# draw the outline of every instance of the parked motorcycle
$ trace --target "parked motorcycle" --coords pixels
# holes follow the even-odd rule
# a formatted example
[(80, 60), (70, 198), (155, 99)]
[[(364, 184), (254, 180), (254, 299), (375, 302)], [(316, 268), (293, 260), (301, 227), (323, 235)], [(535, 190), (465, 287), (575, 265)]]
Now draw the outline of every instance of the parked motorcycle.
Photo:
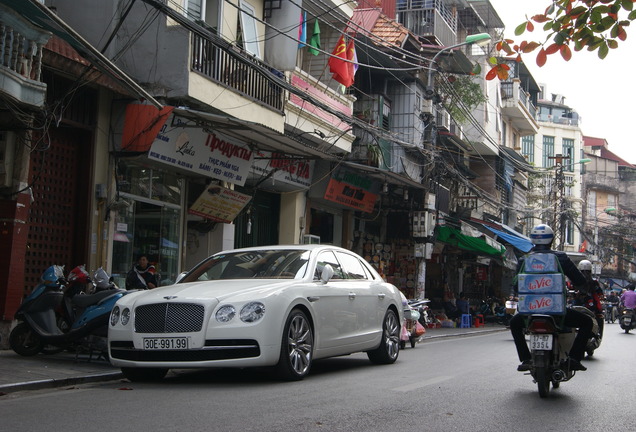
[(528, 322), (527, 333), (529, 337), (529, 347), (532, 355), (531, 359), (532, 363), (530, 373), (537, 385), (540, 397), (544, 398), (548, 396), (551, 387), (558, 388), (561, 382), (568, 381), (575, 375), (575, 371), (570, 369), (567, 357), (576, 336), (576, 329), (562, 328), (560, 324), (560, 316), (537, 314), (528, 315)]
[(418, 320), (423, 327), (426, 328), (430, 327), (431, 324), (434, 324), (435, 320), (430, 310), (429, 306), (430, 300), (426, 299), (413, 299), (408, 301), (409, 306), (413, 309), (420, 313)]
[(622, 312), (619, 318), (619, 322), (621, 329), (623, 329), (626, 334), (631, 330), (636, 328), (636, 311), (633, 309), (623, 308)]
[[(107, 356), (107, 332), (110, 313), (116, 301), (128, 292), (119, 288), (114, 284), (103, 285), (104, 289), (99, 290), (94, 294), (77, 294), (71, 297), (65, 296), (66, 280), (62, 267), (54, 265), (48, 268), (41, 277), (42, 281), (23, 302), (15, 315), (19, 322), (11, 332), (9, 338), (10, 347), (18, 354), (24, 356), (34, 356), (48, 346), (52, 346), (65, 349), (84, 350), (90, 353), (96, 352)], [(64, 319), (71, 325), (60, 326), (60, 309), (64, 315)], [(103, 269), (96, 271), (96, 279), (103, 279)]]

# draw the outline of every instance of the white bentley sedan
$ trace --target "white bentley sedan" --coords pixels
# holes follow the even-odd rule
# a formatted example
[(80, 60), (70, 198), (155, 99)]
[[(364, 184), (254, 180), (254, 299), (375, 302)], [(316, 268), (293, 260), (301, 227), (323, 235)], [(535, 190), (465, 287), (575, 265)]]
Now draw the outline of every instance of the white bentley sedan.
[(283, 380), (300, 380), (309, 373), (313, 360), (365, 351), (372, 363), (391, 364), (398, 359), (402, 318), (401, 295), (396, 287), (383, 281), (374, 268), (356, 254), (338, 247), (325, 245), (290, 245), (247, 248), (220, 252), (203, 261), (185, 275), (174, 285), (130, 293), (119, 300), (111, 312), (108, 336), (110, 360), (131, 381), (162, 379), (170, 368), (239, 367), (272, 367)]

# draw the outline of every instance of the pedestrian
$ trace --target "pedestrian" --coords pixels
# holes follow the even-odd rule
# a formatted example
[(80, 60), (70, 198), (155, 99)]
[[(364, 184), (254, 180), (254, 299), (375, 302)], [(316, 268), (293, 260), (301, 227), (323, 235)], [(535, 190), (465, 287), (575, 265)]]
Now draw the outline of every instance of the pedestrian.
[(141, 289), (152, 289), (158, 286), (155, 267), (149, 264), (147, 255), (143, 254), (138, 257), (137, 263), (128, 273), (126, 279), (126, 290)]

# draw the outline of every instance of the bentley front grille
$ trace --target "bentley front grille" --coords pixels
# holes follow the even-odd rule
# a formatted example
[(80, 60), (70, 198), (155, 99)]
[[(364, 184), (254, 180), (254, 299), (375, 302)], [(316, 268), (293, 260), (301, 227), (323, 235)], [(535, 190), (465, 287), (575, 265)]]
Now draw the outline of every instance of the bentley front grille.
[(204, 315), (204, 306), (199, 304), (181, 303), (161, 303), (155, 304), (145, 305), (137, 307), (135, 311), (135, 333), (173, 333), (196, 332), (202, 330)]

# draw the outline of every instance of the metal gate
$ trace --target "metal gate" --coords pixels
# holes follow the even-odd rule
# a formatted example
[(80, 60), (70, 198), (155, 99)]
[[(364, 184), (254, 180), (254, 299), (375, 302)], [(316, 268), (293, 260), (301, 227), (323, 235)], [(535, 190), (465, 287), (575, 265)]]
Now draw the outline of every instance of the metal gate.
[(64, 129), (60, 128), (48, 131), (46, 135), (33, 137), (29, 179), (33, 197), (27, 224), (29, 230), (27, 249), (25, 260), (25, 293), (29, 293), (40, 281), (40, 277), (44, 270), (52, 265), (64, 265), (66, 273), (74, 267), (88, 262), (88, 227), (90, 199), (90, 170), (92, 134), (84, 130), (72, 128)]
[[(273, 245), (278, 244), (279, 232), (278, 232), (280, 208), (280, 195), (266, 192), (261, 190), (257, 190), (253, 199), (249, 206), (249, 212), (243, 211), (235, 220), (235, 248), (244, 247)], [(251, 225), (249, 230), (250, 232), (248, 235), (248, 225)]]

